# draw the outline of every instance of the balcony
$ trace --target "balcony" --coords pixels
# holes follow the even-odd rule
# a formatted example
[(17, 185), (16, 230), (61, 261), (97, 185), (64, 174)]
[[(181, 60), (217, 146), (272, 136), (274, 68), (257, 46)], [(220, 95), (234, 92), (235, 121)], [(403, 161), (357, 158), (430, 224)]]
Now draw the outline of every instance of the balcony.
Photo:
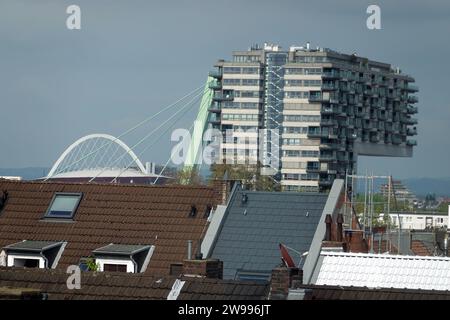
[(410, 92), (418, 92), (419, 90), (418, 86), (417, 85), (413, 85), (409, 83), (408, 84), (406, 87), (406, 90)]
[(309, 97), (309, 101), (312, 102), (319, 102), (326, 101), (326, 98), (325, 100), (320, 92), (318, 93), (310, 93)]
[(416, 125), (418, 122), (418, 120), (414, 118), (402, 118), (402, 122), (403, 122), (409, 125)]
[(212, 113), (221, 113), (221, 109), (220, 105), (216, 105), (212, 104), (208, 109), (209, 112)]
[(346, 154), (338, 154), (337, 156), (337, 160), (343, 162), (349, 161), (349, 156)]
[(324, 71), (322, 74), (322, 78), (332, 79), (336, 79), (340, 78), (340, 74), (339, 71), (333, 70), (329, 71)]
[(338, 121), (338, 125), (341, 127), (348, 127), (349, 125), (349, 120), (350, 119), (346, 118)]
[(335, 126), (337, 125), (337, 121), (334, 119), (321, 119), (320, 124), (322, 126)]
[(408, 106), (407, 109), (407, 113), (410, 114), (414, 114), (418, 113), (418, 108), (413, 106)]
[(377, 135), (371, 135), (369, 141), (370, 139), (370, 142), (374, 143), (378, 143), (380, 140), (379, 136)]
[(219, 70), (213, 70), (209, 72), (208, 75), (213, 78), (217, 79), (221, 79), (222, 77), (222, 72)]
[(325, 91), (331, 91), (339, 89), (337, 88), (339, 87), (335, 84), (333, 83), (322, 83), (322, 90)]
[(336, 155), (334, 154), (322, 154), (320, 155), (319, 156), (319, 161), (324, 162), (332, 161), (336, 161), (337, 159)]
[(393, 136), (392, 139), (392, 144), (396, 144), (397, 145), (401, 143), (402, 143), (402, 142), (401, 138), (397, 136)]
[(220, 125), (221, 121), (220, 116), (214, 115), (212, 115), (209, 119), (209, 123), (218, 125), (219, 123)]
[(412, 139), (411, 140), (407, 140), (406, 143), (408, 146), (417, 146), (417, 141)]
[(340, 108), (337, 106), (322, 106), (321, 111), (322, 114), (336, 114), (340, 113)]
[(326, 187), (332, 186), (333, 182), (333, 179), (326, 178), (328, 179), (323, 179), (319, 180), (319, 186)]
[(306, 172), (309, 173), (319, 173), (320, 169), (319, 168), (319, 163), (317, 162), (315, 163), (308, 163), (306, 168)]
[(417, 135), (417, 128), (413, 127), (415, 128), (407, 128), (406, 134), (409, 136), (412, 136)]
[(417, 103), (419, 101), (417, 96), (409, 95), (407, 101), (410, 103)]
[(226, 101), (233, 101), (234, 97), (233, 94), (227, 94), (219, 93), (215, 93), (213, 96), (213, 101), (217, 101), (221, 102)]
[(213, 90), (220, 90), (222, 89), (222, 85), (221, 83), (216, 81), (217, 82), (213, 82), (209, 83), (209, 88)]
[(338, 149), (338, 147), (339, 145), (335, 143), (321, 143), (319, 147), (322, 150), (334, 150)]

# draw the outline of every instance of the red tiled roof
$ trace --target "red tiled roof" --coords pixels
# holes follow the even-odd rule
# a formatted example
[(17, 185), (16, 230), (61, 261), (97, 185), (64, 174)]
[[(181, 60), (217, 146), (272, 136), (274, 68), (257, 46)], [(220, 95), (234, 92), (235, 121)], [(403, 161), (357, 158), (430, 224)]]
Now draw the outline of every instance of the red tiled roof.
[[(2, 267), (0, 271), (0, 287), (37, 289), (44, 293), (48, 294), (48, 299), (67, 299), (74, 300), (87, 299), (91, 300), (98, 299), (166, 299), (174, 283), (177, 278), (172, 276), (158, 276), (142, 274), (98, 272), (81, 272), (81, 289), (68, 290), (66, 282), (69, 275), (63, 270), (56, 270), (9, 268)], [(177, 300), (244, 300), (249, 299), (256, 300), (265, 299), (268, 291), (268, 284), (259, 284), (255, 283), (193, 277), (183, 277), (179, 279), (185, 282)]]
[[(81, 257), (91, 256), (92, 251), (110, 243), (121, 244), (132, 244), (155, 245), (155, 249), (146, 272), (156, 274), (168, 274), (170, 263), (182, 261), (186, 257), (188, 239), (193, 241), (193, 252), (195, 252), (198, 241), (203, 237), (208, 223), (204, 215), (208, 205), (216, 206), (216, 195), (212, 188), (173, 185), (167, 186), (148, 186), (101, 184), (83, 184), (0, 181), (0, 190), (8, 190), (8, 199), (4, 208), (0, 212), (0, 248), (24, 240), (68, 241), (67, 245), (58, 264), (58, 268), (65, 268), (69, 265), (78, 263)], [(72, 222), (55, 222), (42, 219), (55, 192), (83, 192), (83, 197)], [(198, 208), (196, 218), (188, 217), (192, 204)]]
[(432, 256), (433, 254), (424, 243), (420, 240), (412, 240), (411, 243), (411, 250), (413, 251), (414, 255), (423, 256)]

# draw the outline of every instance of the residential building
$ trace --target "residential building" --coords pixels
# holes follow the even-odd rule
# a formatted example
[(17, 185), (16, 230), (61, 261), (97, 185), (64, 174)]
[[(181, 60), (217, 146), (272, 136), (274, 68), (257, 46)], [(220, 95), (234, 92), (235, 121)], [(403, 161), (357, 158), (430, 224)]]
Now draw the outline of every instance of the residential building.
[(253, 46), (247, 51), (234, 51), (231, 61), (219, 60), (215, 65), (216, 69), (208, 74), (217, 80), (209, 86), (215, 91), (209, 111), (209, 121), (212, 127), (223, 132), (220, 162), (260, 164), (265, 173), (274, 175), (285, 190), (297, 190), (308, 191), (329, 190), (335, 178), (343, 178), (345, 174), (355, 172), (358, 155), (377, 156), (411, 157), (416, 141), (409, 138), (417, 134), (417, 119), (412, 117), (418, 110), (414, 105), (418, 100), (417, 96), (411, 94), (419, 90), (413, 85), (414, 79), (388, 64), (375, 61), (352, 54), (343, 54), (330, 49), (292, 46), (286, 51), (277, 45), (265, 44), (264, 47)]
[(395, 201), (403, 203), (407, 203), (411, 205), (415, 202), (417, 201), (417, 199), (416, 195), (412, 192), (404, 185), (403, 185), (401, 181), (397, 180), (392, 180), (391, 186), (388, 185), (390, 184), (385, 184), (381, 185), (380, 189), (381, 193), (384, 197), (388, 197), (391, 193), (391, 197), (395, 197)]
[(166, 186), (60, 183), (56, 182), (14, 182), (5, 180), (0, 182), (0, 190), (4, 190), (7, 195), (0, 209), (0, 266), (54, 269), (66, 270), (69, 265), (77, 265), (87, 270), (89, 259), (93, 259), (99, 271), (109, 271), (152, 274), (157, 275), (169, 274), (170, 265), (185, 260), (190, 242), (192, 258), (198, 252), (199, 244), (208, 226), (208, 215), (215, 210), (218, 196), (212, 188), (174, 185)]
[(448, 214), (444, 212), (420, 211), (414, 212), (405, 211), (407, 212), (392, 212), (389, 214), (392, 222), (396, 229), (400, 226), (402, 230), (423, 230), (433, 228), (443, 228), (448, 226)]
[[(0, 267), (0, 299), (30, 299), (31, 294), (33, 299), (58, 300), (161, 300), (264, 300), (268, 294), (269, 284), (262, 284), (225, 280), (214, 278), (208, 278), (201, 274), (193, 276), (173, 275), (160, 276), (145, 274), (120, 273), (86, 272), (81, 273), (81, 285), (79, 289), (69, 289), (67, 285), (68, 275), (65, 270), (57, 269), (48, 270), (36, 269), (8, 268)], [(4, 290), (5, 294), (1, 295)]]
[(288, 250), (295, 264), (303, 268), (303, 277), (309, 277), (313, 266), (319, 254), (321, 245), (326, 233), (325, 221), (328, 214), (336, 221), (337, 215), (341, 213), (344, 184), (342, 180), (336, 179), (330, 193), (265, 192), (245, 190), (239, 185), (235, 185), (225, 208), (218, 207), (211, 219), (211, 223), (202, 243), (202, 252), (205, 257), (218, 259), (224, 262), (224, 279), (230, 279), (252, 281), (269, 281), (272, 270), (281, 264), (280, 244), (284, 245)]

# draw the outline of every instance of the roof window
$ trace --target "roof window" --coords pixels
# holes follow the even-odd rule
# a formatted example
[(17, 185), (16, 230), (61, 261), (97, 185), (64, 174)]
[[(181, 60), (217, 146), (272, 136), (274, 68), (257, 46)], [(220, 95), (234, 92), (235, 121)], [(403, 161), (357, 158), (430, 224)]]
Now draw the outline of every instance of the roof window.
[(72, 219), (77, 209), (82, 197), (82, 193), (55, 193), (52, 200), (50, 205), (45, 215), (45, 218), (70, 219)]

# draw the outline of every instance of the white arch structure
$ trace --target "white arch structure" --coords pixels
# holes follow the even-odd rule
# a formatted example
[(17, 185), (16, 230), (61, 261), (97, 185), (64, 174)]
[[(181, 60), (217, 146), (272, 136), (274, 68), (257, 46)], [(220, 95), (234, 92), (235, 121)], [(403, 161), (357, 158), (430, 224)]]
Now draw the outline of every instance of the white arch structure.
[[(100, 152), (103, 147), (109, 148), (110, 146), (115, 144), (119, 146), (125, 153), (129, 155), (142, 173), (145, 174), (146, 170), (144, 166), (137, 156), (124, 142), (117, 138), (113, 136), (106, 134), (90, 134), (79, 139), (72, 144), (65, 150), (54, 164), (47, 176), (47, 178), (52, 178), (56, 174), (59, 167), (64, 161), (69, 154), (75, 149), (90, 140), (99, 139), (105, 139), (111, 141), (106, 144), (100, 147), (95, 150), (91, 151), (91, 153), (84, 156), (87, 157), (93, 154)], [(79, 159), (74, 162), (75, 163), (83, 159)]]

